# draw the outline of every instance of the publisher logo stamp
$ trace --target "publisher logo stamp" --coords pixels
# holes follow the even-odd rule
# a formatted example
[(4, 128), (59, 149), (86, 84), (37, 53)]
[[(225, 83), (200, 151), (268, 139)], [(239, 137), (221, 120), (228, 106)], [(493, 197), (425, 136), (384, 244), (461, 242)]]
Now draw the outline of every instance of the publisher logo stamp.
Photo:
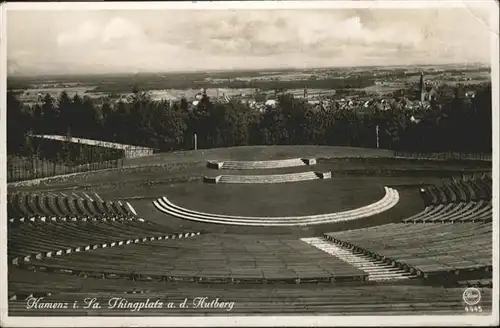
[(467, 305), (472, 306), (476, 305), (480, 302), (481, 298), (481, 294), (478, 288), (470, 287), (464, 291), (463, 295), (463, 299), (464, 301)]

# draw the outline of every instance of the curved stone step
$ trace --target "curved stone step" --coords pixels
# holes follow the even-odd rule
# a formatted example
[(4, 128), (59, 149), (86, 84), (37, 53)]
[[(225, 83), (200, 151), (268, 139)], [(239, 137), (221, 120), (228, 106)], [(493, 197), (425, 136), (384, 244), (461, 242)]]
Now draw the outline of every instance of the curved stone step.
[(264, 175), (222, 175), (214, 177), (204, 177), (204, 182), (209, 183), (227, 183), (252, 184), (263, 183), (261, 184), (270, 183), (282, 183), (293, 182), (306, 181), (320, 179), (327, 179), (331, 178), (331, 172), (319, 172), (307, 171), (309, 172), (292, 173), (286, 174)]
[(234, 225), (259, 226), (288, 226), (307, 225), (346, 221), (358, 219), (371, 216), (385, 211), (391, 208), (397, 204), (399, 200), (399, 195), (396, 189), (385, 187), (385, 196), (380, 200), (372, 204), (359, 208), (342, 212), (303, 216), (277, 217), (263, 217), (241, 216), (221, 215), (194, 211), (176, 205), (171, 202), (165, 197), (157, 199), (153, 203), (156, 208), (164, 213), (178, 218), (207, 223)]

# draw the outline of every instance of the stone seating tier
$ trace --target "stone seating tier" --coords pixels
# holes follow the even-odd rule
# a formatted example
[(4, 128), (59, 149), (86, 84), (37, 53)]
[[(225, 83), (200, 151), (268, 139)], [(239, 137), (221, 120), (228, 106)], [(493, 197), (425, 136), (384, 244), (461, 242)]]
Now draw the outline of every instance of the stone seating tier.
[(325, 238), (345, 247), (349, 247), (356, 251), (361, 252), (376, 259), (391, 263), (425, 278), (440, 276), (466, 274), (472, 272), (477, 272), (484, 274), (491, 273), (492, 265), (492, 225), (479, 223), (445, 224), (426, 223), (418, 225), (399, 223), (373, 227), (325, 234)]
[(229, 183), (248, 184), (263, 183), (261, 184), (270, 183), (282, 183), (293, 182), (306, 181), (320, 179), (327, 179), (331, 178), (331, 172), (315, 172), (309, 171), (305, 172), (286, 174), (264, 175), (221, 175), (214, 177), (204, 177), (204, 182), (209, 183)]
[(136, 217), (137, 213), (130, 203), (125, 201), (104, 201), (99, 197), (94, 199), (87, 195), (71, 194), (60, 193), (56, 194), (50, 193), (18, 193), (13, 195), (9, 196), (9, 202), (7, 207), (9, 219), (28, 221), (33, 218), (37, 219), (68, 218), (99, 218), (122, 217)]
[(452, 203), (448, 204), (432, 205), (427, 206), (424, 210), (417, 214), (403, 220), (403, 222), (410, 223), (427, 223), (431, 222), (438, 223), (447, 223), (480, 222), (491, 222), (493, 218), (492, 211), (492, 202), (480, 201), (478, 202), (471, 202), (454, 204)]
[(427, 206), (428, 205), (432, 205), (452, 203), (459, 203), (464, 202), (485, 200), (489, 201), (492, 197), (492, 182), (489, 175), (485, 175), (480, 177), (457, 179), (459, 178), (452, 178), (451, 180), (446, 182), (441, 185), (433, 185), (423, 189), (421, 194)]

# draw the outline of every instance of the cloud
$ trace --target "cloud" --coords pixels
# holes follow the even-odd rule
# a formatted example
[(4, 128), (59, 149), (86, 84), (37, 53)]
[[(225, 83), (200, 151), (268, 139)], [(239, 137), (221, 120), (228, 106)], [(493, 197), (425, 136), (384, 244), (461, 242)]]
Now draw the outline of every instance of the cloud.
[[(187, 41), (186, 46), (190, 48), (215, 53), (222, 56), (231, 56), (239, 53), (247, 56), (278, 55), (284, 52), (303, 53), (309, 53), (313, 56), (325, 56), (336, 53), (334, 46), (348, 45), (369, 47), (374, 46), (389, 48), (416, 48), (423, 41), (423, 36), (419, 30), (404, 24), (377, 27), (370, 29), (366, 27), (358, 16), (344, 18), (340, 18), (324, 15), (303, 15), (299, 17), (295, 14), (282, 14), (278, 13), (259, 16), (234, 16), (216, 24), (195, 23), (192, 28), (200, 31), (200, 42)], [(402, 30), (407, 32), (402, 34)]]
[(57, 44), (62, 47), (69, 46), (75, 46), (86, 47), (90, 45), (96, 45), (107, 46), (115, 44), (118, 48), (120, 44), (131, 42), (142, 42), (146, 37), (141, 28), (132, 22), (116, 16), (103, 26), (93, 21), (86, 21), (82, 23), (74, 30), (62, 33), (57, 38)]
[(99, 28), (96, 24), (91, 21), (86, 21), (79, 26), (76, 30), (60, 34), (57, 38), (57, 44), (61, 46), (68, 45), (85, 44), (94, 40), (98, 37), (99, 33)]
[(140, 27), (127, 20), (118, 17), (111, 20), (104, 28), (102, 34), (101, 41), (106, 44), (111, 43), (118, 41), (140, 41), (146, 37), (144, 33)]
[(489, 61), (489, 35), (484, 20), (464, 9), (444, 10), (361, 10), (321, 10), (188, 11), (130, 12), (124, 11), (74, 12), (59, 12), (28, 15), (20, 12), (8, 19), (8, 57), (20, 66), (15, 70), (99, 72), (110, 71), (154, 71), (171, 70), (282, 67), (373, 65), (453, 62), (464, 61)]

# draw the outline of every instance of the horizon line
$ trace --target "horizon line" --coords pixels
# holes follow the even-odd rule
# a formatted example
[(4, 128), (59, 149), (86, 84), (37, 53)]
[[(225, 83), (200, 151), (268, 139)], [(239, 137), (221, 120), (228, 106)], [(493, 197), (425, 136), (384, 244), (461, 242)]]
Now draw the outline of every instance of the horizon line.
[(378, 67), (395, 68), (401, 67), (403, 68), (412, 67), (447, 66), (458, 66), (462, 65), (473, 66), (485, 66), (491, 68), (491, 62), (482, 62), (478, 61), (476, 62), (439, 63), (433, 64), (429, 63), (425, 64), (410, 64), (368, 65), (330, 66), (293, 67), (274, 67), (252, 68), (218, 69), (214, 69), (172, 70), (147, 71), (147, 70), (138, 72), (130, 71), (103, 72), (73, 73), (42, 73), (38, 74), (32, 73), (22, 73), (6, 74), (7, 79), (12, 78), (26, 78), (49, 77), (78, 76), (93, 76), (116, 75), (130, 75), (153, 74), (178, 74), (182, 73), (191, 74), (238, 72), (254, 72), (274, 70), (278, 72), (289, 71), (297, 71), (336, 69), (361, 68), (380, 68)]

